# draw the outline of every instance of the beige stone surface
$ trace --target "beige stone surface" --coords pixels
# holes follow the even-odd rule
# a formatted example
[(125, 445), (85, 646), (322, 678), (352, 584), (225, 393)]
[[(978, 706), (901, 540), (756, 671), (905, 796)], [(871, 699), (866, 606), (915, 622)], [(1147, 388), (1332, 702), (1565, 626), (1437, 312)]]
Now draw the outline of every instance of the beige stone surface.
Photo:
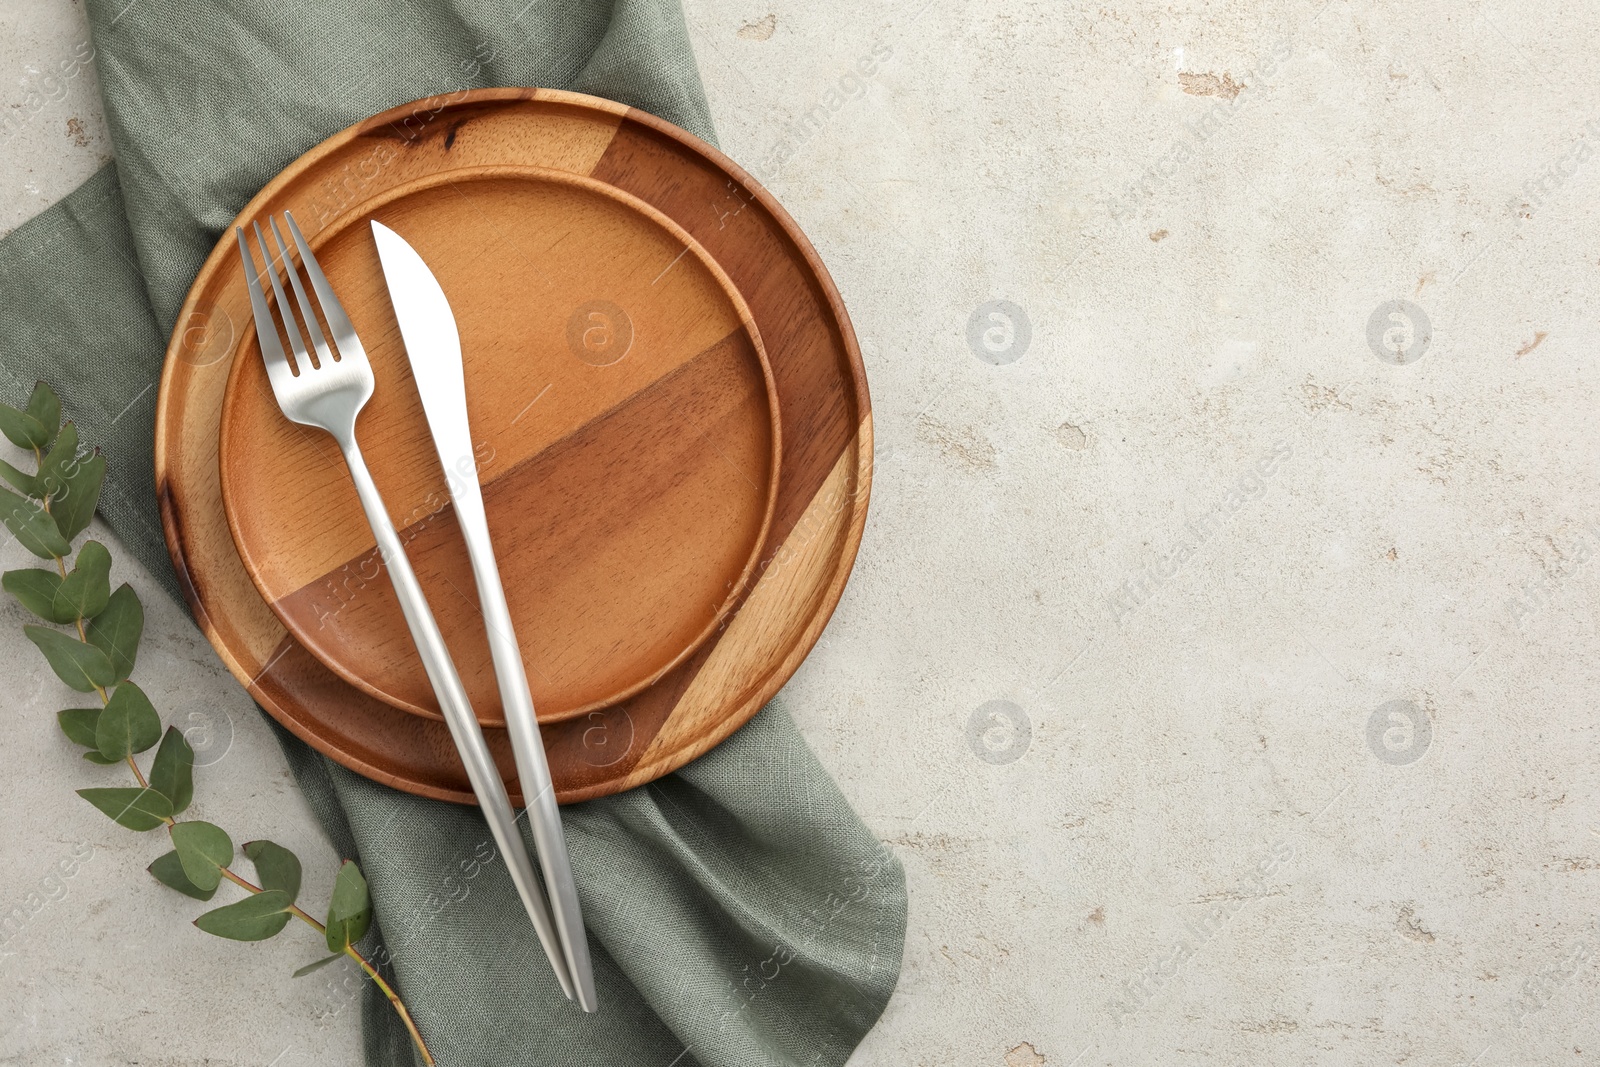
[[(1583, 1064), (1600, 1054), (1592, 1007), (1600, 990), (1600, 831), (1593, 703), (1600, 649), (1595, 437), (1600, 111), (1588, 91), (1600, 11), (1584, 3), (1148, 2), (1109, 7), (924, 0), (867, 4), (689, 0), (688, 18), (725, 148), (767, 182), (813, 238), (852, 310), (871, 374), (879, 450), (873, 509), (856, 575), (824, 640), (784, 694), (807, 736), (869, 823), (905, 861), (913, 901), (902, 982), (883, 1020), (855, 1056), (856, 1065)], [(292, 938), (245, 948), (189, 934), (186, 906), (146, 884), (147, 848), (69, 797), (76, 766), (47, 722), (62, 693), (36, 669), (9, 607), (0, 612), (7, 785), (0, 792), (0, 904), (51, 897), (1, 952), (0, 1063), (335, 1063), (356, 1059), (356, 1021), (337, 985), (286, 978), (315, 948)], [(0, 227), (34, 214), (95, 169), (108, 152), (89, 70), (29, 104), (83, 34), (77, 7), (43, 0), (0, 10), (0, 107), (30, 116), (0, 147)], [(229, 723), (233, 740), (202, 785), (207, 817), (298, 846), (323, 884), (334, 866), (263, 725), (176, 606), (154, 607), (146, 646), (167, 705)], [(47, 883), (59, 862), (88, 847), (73, 876)]]

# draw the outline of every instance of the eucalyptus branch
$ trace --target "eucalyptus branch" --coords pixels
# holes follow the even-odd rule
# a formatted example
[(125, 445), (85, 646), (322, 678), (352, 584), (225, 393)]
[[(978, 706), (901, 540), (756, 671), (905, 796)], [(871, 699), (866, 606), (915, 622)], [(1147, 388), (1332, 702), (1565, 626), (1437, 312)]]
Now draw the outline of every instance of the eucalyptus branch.
[[(335, 878), (325, 923), (298, 907), (302, 867), (293, 852), (265, 839), (246, 843), (242, 850), (256, 870), (255, 883), (231, 869), (237, 852), (231, 836), (211, 822), (177, 819), (192, 804), (194, 752), (176, 726), (164, 729), (153, 703), (131, 679), (144, 624), (143, 604), (127, 582), (112, 590), (110, 551), (93, 539), (83, 543), (69, 569), (73, 541), (89, 527), (103, 483), (107, 462), (97, 449), (82, 453), (74, 423), (62, 423), (60, 401), (47, 384), (39, 382), (23, 410), (0, 404), (0, 434), (33, 454), (37, 470), (30, 474), (0, 460), (0, 477), (13, 488), (0, 487), (0, 518), (26, 549), (55, 567), (14, 570), (0, 575), (0, 587), (48, 624), (23, 627), (58, 677), (73, 690), (98, 697), (99, 707), (65, 709), (56, 716), (64, 735), (84, 748), (83, 759), (99, 765), (125, 764), (137, 786), (81, 788), (77, 793), (121, 826), (140, 832), (164, 827), (173, 847), (150, 864), (149, 871), (161, 883), (196, 900), (210, 901), (224, 879), (247, 891), (247, 897), (201, 914), (193, 924), (204, 932), (233, 940), (258, 941), (277, 935), (294, 917), (318, 931), (331, 954), (295, 971), (296, 978), (345, 956), (354, 960), (387, 998), (406, 1027), (426, 1065), (435, 1063), (403, 1001), (355, 946), (371, 927), (372, 905), (367, 883), (356, 864), (346, 859)], [(156, 748), (147, 774), (134, 756)]]

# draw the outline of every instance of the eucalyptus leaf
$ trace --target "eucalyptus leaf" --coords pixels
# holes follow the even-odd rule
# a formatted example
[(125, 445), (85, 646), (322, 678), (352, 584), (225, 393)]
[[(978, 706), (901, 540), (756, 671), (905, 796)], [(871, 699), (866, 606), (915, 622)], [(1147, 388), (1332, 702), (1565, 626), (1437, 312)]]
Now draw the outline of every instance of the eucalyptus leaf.
[(68, 477), (80, 461), (78, 455), (79, 439), (75, 424), (69, 421), (60, 430), (53, 443), (40, 462), (37, 480), (44, 496), (51, 498), (65, 495)]
[(37, 477), (27, 473), (0, 459), (0, 477), (27, 497), (39, 497), (43, 496)]
[(124, 827), (137, 831), (146, 831), (161, 825), (172, 815), (172, 804), (160, 792), (150, 788), (125, 787), (121, 788), (96, 788), (77, 790), (79, 795)]
[(41, 449), (47, 446), (51, 439), (51, 434), (39, 420), (26, 412), (0, 403), (0, 432), (20, 448), (31, 449)]
[(41, 558), (52, 559), (69, 555), (71, 550), (69, 541), (62, 533), (55, 518), (38, 504), (6, 489), (0, 488), (0, 518), (25, 549)]
[[(156, 745), (161, 739), (162, 733), (159, 715), (146, 694), (135, 684), (130, 681), (125, 681), (116, 687), (108, 703), (108, 708), (126, 701), (127, 713), (132, 724), (130, 746), (134, 753), (141, 753)], [(173, 799), (173, 794), (163, 792), (169, 799)]]
[(52, 388), (42, 380), (37, 382), (27, 402), (25, 412), (39, 423), (52, 438), (60, 427), (62, 414), (60, 400)]
[(130, 680), (118, 685), (99, 717), (96, 727), (96, 749), (109, 761), (121, 760), (133, 753), (142, 752), (155, 745), (161, 738), (161, 726), (159, 716), (146, 695)]
[(103, 710), (96, 723), (95, 748), (107, 764), (125, 759), (132, 753), (131, 742), (131, 725), (128, 714), (128, 702), (124, 701), (122, 705), (114, 709), (108, 704)]
[(291, 851), (270, 841), (259, 840), (245, 843), (244, 853), (254, 864), (261, 888), (284, 891), (292, 902), (296, 899), (301, 886), (302, 872), (300, 861)]
[(269, 938), (280, 932), (290, 919), (288, 909), (292, 903), (286, 893), (274, 890), (268, 890), (203, 914), (193, 921), (199, 929), (217, 936), (240, 941), (257, 941)]
[(88, 527), (94, 515), (106, 473), (106, 460), (97, 447), (92, 453), (77, 457), (74, 467), (65, 472), (65, 486), (51, 498), (51, 513), (60, 534), (69, 542)]
[(118, 759), (111, 759), (106, 757), (96, 749), (92, 749), (81, 754), (85, 760), (98, 765), (110, 765), (123, 762)]
[(0, 576), (0, 586), (34, 614), (50, 622), (70, 622), (72, 618), (62, 619), (56, 616), (55, 597), (64, 581), (58, 573), (39, 568), (27, 568), (6, 572)]
[(65, 623), (98, 615), (108, 604), (110, 593), (109, 577), (112, 561), (109, 551), (99, 542), (90, 540), (80, 548), (74, 568), (58, 585), (53, 602), (56, 622)]
[(292, 977), (298, 978), (304, 976), (344, 957), (342, 952), (325, 957), (294, 971)]
[(367, 883), (358, 866), (352, 861), (346, 860), (337, 874), (326, 920), (326, 943), (331, 952), (342, 952), (344, 948), (359, 941), (369, 928), (372, 916), (372, 907)]
[(190, 805), (193, 795), (192, 769), (194, 760), (193, 750), (178, 728), (169, 726), (154, 757), (149, 776), (150, 785), (170, 800), (173, 815), (181, 813)]
[(58, 713), (58, 722), (64, 734), (71, 740), (76, 743), (92, 749), (97, 749), (96, 731), (98, 720), (102, 712), (102, 708), (77, 708), (64, 710)]
[(144, 620), (143, 607), (131, 585), (124, 583), (110, 596), (106, 607), (87, 624), (86, 635), (90, 644), (105, 654), (112, 668), (112, 682), (119, 682), (130, 675), (135, 663)]
[(208, 901), (215, 895), (216, 887), (207, 890), (201, 889), (188, 879), (177, 851), (173, 850), (164, 854), (151, 864), (147, 869), (157, 880), (181, 893), (199, 900)]
[(112, 662), (102, 650), (94, 645), (84, 643), (56, 629), (31, 624), (24, 627), (24, 633), (43, 653), (58, 677), (71, 688), (81, 692), (90, 692), (96, 688), (112, 684), (117, 678)]
[(222, 869), (233, 860), (234, 848), (230, 836), (219, 827), (204, 821), (177, 822), (171, 829), (171, 836), (185, 874), (193, 884), (203, 890), (214, 890), (220, 881)]

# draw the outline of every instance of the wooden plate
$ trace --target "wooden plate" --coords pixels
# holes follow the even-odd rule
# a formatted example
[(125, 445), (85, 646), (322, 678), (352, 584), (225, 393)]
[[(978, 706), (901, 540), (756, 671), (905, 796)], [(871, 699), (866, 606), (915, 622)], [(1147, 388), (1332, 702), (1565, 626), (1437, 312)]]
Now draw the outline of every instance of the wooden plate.
[[(358, 438), (482, 723), (505, 724), (472, 572), (381, 272), (368, 221), (375, 218), (404, 236), (428, 263), (451, 302), (462, 340), (469, 413), (491, 531), (540, 721), (558, 721), (621, 702), (666, 674), (712, 634), (752, 575), (775, 506), (780, 449), (776, 388), (749, 308), (722, 270), (682, 228), (635, 197), (605, 183), (549, 168), (501, 166), (442, 170), (367, 199), (320, 229), (312, 245), (364, 342), (379, 386), (359, 419)], [(273, 397), (253, 330), (242, 333), (225, 395), (220, 440), (221, 489), (234, 540), (257, 589), (299, 643), (346, 681), (401, 709), (443, 719), (342, 459), (331, 437), (287, 421)], [(238, 288), (243, 268), (236, 257), (213, 278), (212, 288)]]
[[(241, 220), (291, 209), (314, 242), (327, 242), (332, 255), (345, 219), (411, 183), (482, 167), (538, 167), (596, 182), (638, 199), (677, 225), (707, 252), (743, 298), (767, 352), (783, 435), (776, 499), (752, 576), (705, 641), (653, 683), (627, 699), (545, 727), (544, 736), (559, 797), (565, 803), (616, 792), (663, 776), (709, 749), (747, 721), (792, 674), (819, 636), (840, 597), (862, 535), (870, 486), (872, 447), (870, 406), (859, 350), (835, 288), (807, 240), (770, 195), (715, 149), (659, 119), (608, 101), (545, 89), (468, 91), (395, 109), (334, 136), (289, 166), (244, 209)], [(223, 502), (218, 456), (223, 407), (233, 362), (253, 350), (241, 340), (252, 328), (230, 228), (206, 262), (179, 317), (168, 351), (157, 409), (156, 471), (165, 535), (196, 619), (228, 667), (273, 716), (309, 744), (359, 773), (413, 793), (469, 804), (473, 798), (443, 723), (387, 705), (325, 666), (291, 635), (253, 583), (233, 543)], [(508, 783), (515, 777), (504, 729), (485, 731)]]

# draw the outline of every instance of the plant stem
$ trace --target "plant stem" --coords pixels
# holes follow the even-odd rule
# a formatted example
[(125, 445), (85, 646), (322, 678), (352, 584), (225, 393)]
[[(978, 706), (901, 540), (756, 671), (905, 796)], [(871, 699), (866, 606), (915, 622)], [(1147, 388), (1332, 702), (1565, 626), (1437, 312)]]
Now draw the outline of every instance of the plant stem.
[(346, 945), (344, 952), (358, 963), (389, 1000), (404, 1024), (422, 1056), (425, 1064), (433, 1067), (435, 1062), (422, 1037), (403, 1002), (372, 964), (367, 961), (353, 946)]
[(220, 870), (221, 875), (231, 881), (253, 894), (263, 892), (264, 890), (245, 879), (232, 872), (228, 867), (221, 867)]
[[(427, 1064), (432, 1066), (435, 1062), (406, 1007), (398, 995), (377, 970), (354, 946), (347, 944), (343, 950), (344, 954), (355, 960), (380, 989), (398, 1014)], [(219, 872), (226, 878), (253, 894), (263, 892), (261, 888), (224, 867)], [(290, 913), (325, 934), (326, 926), (295, 906), (291, 905), (289, 909)]]
[[(131, 755), (125, 757), (127, 764), (142, 788), (148, 788), (148, 781), (133, 759)], [(169, 826), (173, 823), (170, 818), (166, 820)]]
[[(227, 867), (220, 867), (220, 873), (226, 878), (253, 894), (262, 893), (264, 890), (233, 872)], [(287, 911), (311, 926), (321, 933), (326, 933), (326, 926), (296, 906), (292, 904)]]

